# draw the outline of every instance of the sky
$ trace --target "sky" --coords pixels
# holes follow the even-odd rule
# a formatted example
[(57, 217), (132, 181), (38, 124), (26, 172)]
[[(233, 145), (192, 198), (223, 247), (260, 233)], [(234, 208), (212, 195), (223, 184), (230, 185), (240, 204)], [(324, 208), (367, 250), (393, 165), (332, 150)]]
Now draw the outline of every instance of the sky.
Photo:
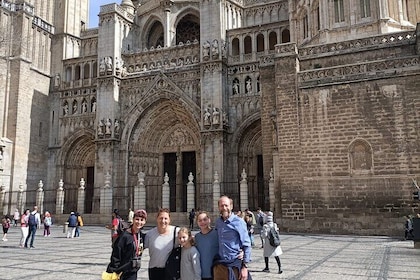
[(120, 4), (122, 2), (119, 0), (90, 0), (89, 12), (89, 28), (93, 28), (98, 27), (98, 16), (100, 8), (100, 6), (107, 4), (114, 3)]

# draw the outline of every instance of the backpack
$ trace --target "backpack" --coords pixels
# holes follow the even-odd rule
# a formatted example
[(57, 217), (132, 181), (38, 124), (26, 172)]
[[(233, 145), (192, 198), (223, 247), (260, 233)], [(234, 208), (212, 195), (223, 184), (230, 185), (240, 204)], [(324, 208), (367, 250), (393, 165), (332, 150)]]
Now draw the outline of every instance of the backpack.
[(269, 242), (271, 246), (276, 247), (280, 245), (281, 241), (280, 242), (280, 237), (278, 232), (274, 227), (270, 227), (270, 230), (268, 235), (269, 239)]
[(181, 246), (175, 247), (176, 231), (176, 226), (174, 229), (173, 248), (167, 260), (166, 259), (165, 270), (165, 280), (175, 280), (180, 279), (180, 274), (181, 254)]
[(28, 225), (31, 226), (35, 226), (37, 225), (36, 218), (34, 213), (30, 213), (29, 217), (28, 218)]
[(123, 219), (119, 218), (118, 221), (119, 222), (117, 228), (117, 234), (120, 235), (130, 227), (131, 226), (127, 223), (129, 222), (124, 221)]

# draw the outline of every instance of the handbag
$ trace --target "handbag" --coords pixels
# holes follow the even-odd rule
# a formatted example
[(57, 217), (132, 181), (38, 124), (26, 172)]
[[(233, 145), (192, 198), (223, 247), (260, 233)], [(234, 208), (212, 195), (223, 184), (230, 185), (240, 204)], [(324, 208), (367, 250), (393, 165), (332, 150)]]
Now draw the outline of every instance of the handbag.
[(119, 280), (122, 274), (122, 272), (118, 273), (115, 272), (109, 273), (105, 271), (102, 274), (102, 280)]
[(165, 280), (175, 280), (180, 279), (180, 272), (181, 252), (181, 246), (175, 247), (176, 230), (176, 226), (174, 230), (173, 244), (173, 248), (167, 260), (166, 259), (165, 272)]

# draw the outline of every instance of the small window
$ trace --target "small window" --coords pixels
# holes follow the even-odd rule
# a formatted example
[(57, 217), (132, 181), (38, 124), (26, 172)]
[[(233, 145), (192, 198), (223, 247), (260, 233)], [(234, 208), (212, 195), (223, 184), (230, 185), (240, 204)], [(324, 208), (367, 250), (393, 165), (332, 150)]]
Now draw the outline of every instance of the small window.
[(371, 16), (370, 7), (370, 0), (360, 0), (361, 18), (366, 18)]
[(334, 4), (335, 20), (336, 23), (344, 22), (345, 21), (344, 16), (344, 7), (343, 0), (334, 0)]

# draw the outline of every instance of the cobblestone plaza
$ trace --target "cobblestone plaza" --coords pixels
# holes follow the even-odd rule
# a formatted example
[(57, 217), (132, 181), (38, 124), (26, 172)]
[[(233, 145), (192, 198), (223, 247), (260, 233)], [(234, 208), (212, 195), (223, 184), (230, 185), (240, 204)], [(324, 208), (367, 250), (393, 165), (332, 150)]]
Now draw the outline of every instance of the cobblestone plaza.
[[(250, 268), (254, 280), (284, 279), (331, 280), (383, 280), (390, 279), (412, 280), (420, 278), (420, 249), (413, 249), (413, 241), (405, 241), (394, 238), (375, 236), (310, 235), (282, 234), (282, 248), (284, 253), (281, 257), (283, 274), (278, 275), (274, 258), (270, 260), (271, 273), (261, 272), (264, 266), (259, 236), (255, 236), (256, 246), (252, 251), (252, 260)], [(0, 279), (43, 280), (69, 279), (74, 280), (99, 280), (108, 263), (111, 254), (110, 235), (109, 231), (100, 226), (87, 226), (82, 228), (80, 238), (66, 239), (62, 226), (52, 226), (52, 237), (42, 237), (42, 229), (38, 229), (35, 244), (35, 248), (31, 250), (19, 248), (20, 228), (11, 228), (8, 237), (8, 242), (0, 242)], [(142, 260), (142, 267), (138, 275), (138, 279), (147, 279), (148, 250), (145, 250)]]

